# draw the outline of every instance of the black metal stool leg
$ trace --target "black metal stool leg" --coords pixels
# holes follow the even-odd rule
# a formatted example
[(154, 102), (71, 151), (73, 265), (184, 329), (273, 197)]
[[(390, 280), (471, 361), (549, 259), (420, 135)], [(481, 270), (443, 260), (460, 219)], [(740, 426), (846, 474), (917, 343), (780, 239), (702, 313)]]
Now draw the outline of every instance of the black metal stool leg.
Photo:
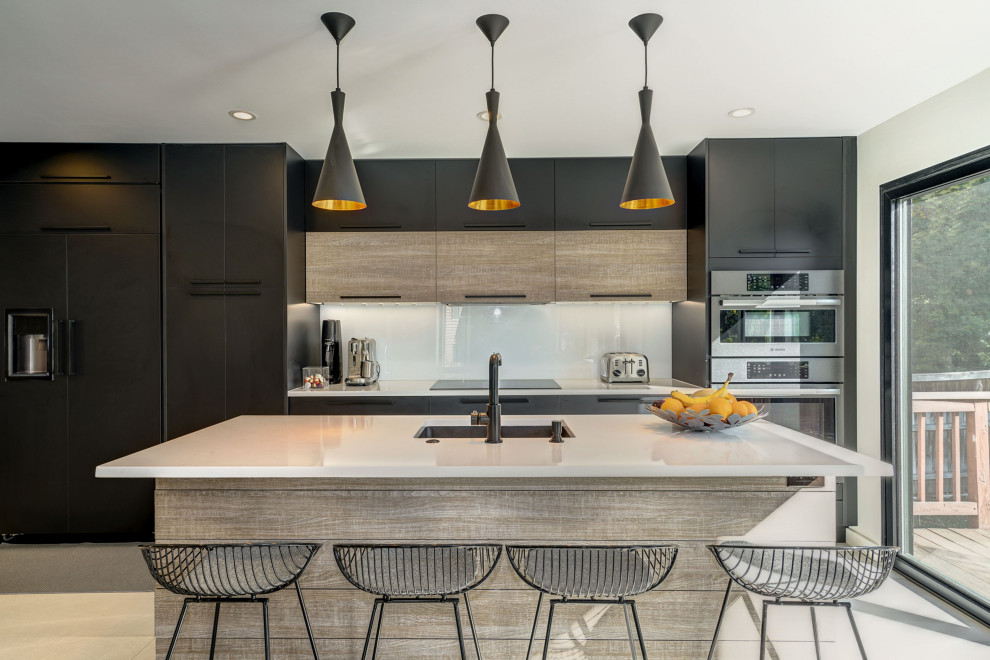
[(166, 660), (171, 660), (174, 649), (186, 612), (189, 603), (189, 599), (183, 600), (183, 605), (181, 609), (179, 618), (176, 625), (166, 656)]
[(479, 641), (467, 592), (464, 592), (464, 600), (468, 616), (469, 622), (478, 660), (482, 660)]
[(821, 655), (819, 637), (815, 609), (813, 605), (809, 606), (811, 614), (813, 636), (815, 645), (816, 659), (821, 660)]
[(851, 604), (847, 602), (841, 604), (846, 608), (851, 627), (852, 629), (863, 660), (868, 660), (867, 655), (852, 613), (851, 610)]
[(628, 603), (621, 601), (618, 603), (622, 606), (627, 630), (627, 635), (633, 660), (637, 660), (637, 655), (635, 647), (635, 643), (629, 618), (628, 607)]
[(767, 629), (768, 609), (770, 601), (764, 599), (762, 609), (761, 631), (760, 650), (760, 660), (764, 660), (765, 656), (767, 639)]
[(543, 660), (547, 660), (551, 638), (552, 625), (553, 621), (555, 607), (557, 603), (552, 598), (550, 601), (550, 609), (548, 619), (546, 637), (545, 635), (544, 647), (542, 657)]
[(536, 631), (544, 594), (540, 592), (537, 606), (532, 628), (529, 644), (525, 658), (529, 660), (531, 656), (535, 638)]
[(386, 601), (382, 600), (380, 606), (378, 617), (378, 621), (375, 636), (372, 656), (372, 660), (377, 659), (377, 653), (380, 637)]
[(215, 606), (215, 612), (212, 632), (210, 652), (209, 656), (210, 660), (214, 659), (217, 635), (221, 602), (218, 600)]
[(727, 605), (733, 582), (730, 578), (727, 587), (717, 621), (710, 648), (708, 655), (708, 660), (712, 660), (720, 629), (723, 618)]
[(312, 630), (310, 621), (298, 580), (295, 583), (295, 587), (302, 612), (313, 654), (315, 660), (319, 660), (319, 657)]
[(642, 654), (644, 660), (648, 660), (644, 637), (642, 631), (635, 601), (628, 601), (632, 609), (633, 617)]
[(459, 608), (459, 599), (451, 599), (453, 606), (460, 653), (461, 660), (466, 660), (466, 650)]
[(265, 653), (265, 660), (271, 660), (269, 618), (268, 599), (262, 600), (263, 611), (264, 631)]
[(361, 660), (365, 660), (371, 638), (373, 628), (379, 605), (379, 601), (376, 599), (374, 603), (369, 623), (363, 650), (361, 656)]

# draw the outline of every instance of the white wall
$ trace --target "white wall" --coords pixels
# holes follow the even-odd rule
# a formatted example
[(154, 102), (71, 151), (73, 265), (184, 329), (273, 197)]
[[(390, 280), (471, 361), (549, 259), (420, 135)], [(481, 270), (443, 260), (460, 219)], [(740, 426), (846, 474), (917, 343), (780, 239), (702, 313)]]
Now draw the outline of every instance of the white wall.
[[(863, 133), (858, 139), (858, 222), (857, 245), (858, 272), (857, 339), (858, 354), (857, 381), (857, 421), (859, 450), (879, 458), (881, 438), (880, 398), (880, 253), (880, 220), (879, 187), (883, 184), (990, 144), (990, 68), (969, 79)], [(877, 542), (881, 537), (880, 484), (879, 479), (860, 479), (859, 524), (855, 530), (867, 540)]]
[(483, 305), (399, 304), (321, 305), (321, 319), (340, 319), (345, 342), (350, 337), (370, 337), (376, 339), (383, 380), (459, 378), (487, 378), (488, 358), (493, 351), (503, 354), (502, 378), (597, 379), (598, 359), (603, 352), (620, 350), (645, 353), (649, 359), (651, 376), (657, 378), (671, 376), (671, 305), (667, 303), (559, 303), (544, 305)]

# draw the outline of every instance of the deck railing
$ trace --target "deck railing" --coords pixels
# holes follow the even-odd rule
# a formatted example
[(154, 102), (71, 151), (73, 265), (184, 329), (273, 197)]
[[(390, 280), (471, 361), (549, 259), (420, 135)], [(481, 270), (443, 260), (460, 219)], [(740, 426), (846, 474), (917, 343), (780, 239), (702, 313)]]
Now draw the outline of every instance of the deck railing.
[(915, 466), (915, 499), (912, 512), (917, 516), (967, 516), (971, 527), (990, 529), (990, 418), (990, 403), (987, 392), (915, 392), (914, 396), (912, 424)]

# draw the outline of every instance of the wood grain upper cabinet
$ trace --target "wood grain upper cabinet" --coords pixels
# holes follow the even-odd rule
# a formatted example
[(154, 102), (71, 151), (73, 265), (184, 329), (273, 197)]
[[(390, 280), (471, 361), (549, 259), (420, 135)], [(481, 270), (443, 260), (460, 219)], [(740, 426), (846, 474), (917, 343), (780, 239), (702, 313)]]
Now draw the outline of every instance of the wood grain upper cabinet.
[(437, 232), (337, 232), (308, 232), (306, 239), (306, 300), (311, 303), (376, 301), (385, 302), (435, 302), (437, 298), (436, 260)]
[(661, 158), (676, 202), (672, 205), (658, 209), (640, 210), (623, 209), (619, 205), (632, 158), (579, 158), (557, 159), (555, 163), (555, 198), (556, 230), (563, 231), (617, 229), (684, 229), (686, 225), (686, 207), (687, 195), (686, 159), (683, 155)]
[(306, 190), (305, 195), (307, 232), (341, 231), (359, 232), (370, 231), (434, 231), (436, 227), (436, 180), (434, 160), (400, 159), (355, 160), (355, 166), (368, 207), (358, 211), (333, 211), (316, 208), (311, 204), (323, 165), (323, 160), (307, 160), (305, 170)]
[(554, 161), (550, 159), (509, 159), (509, 165), (521, 204), (518, 208), (502, 211), (479, 211), (469, 208), (468, 203), (478, 164), (478, 159), (436, 160), (437, 184), (437, 230), (442, 231), (552, 231), (554, 227)]
[(710, 140), (708, 150), (708, 235), (709, 255), (716, 258), (755, 257), (773, 257), (775, 249), (774, 230), (774, 141), (770, 139), (754, 139), (730, 140)]
[(554, 231), (478, 231), (474, 232), (437, 232), (437, 301), (451, 303), (543, 303), (554, 301)]
[(635, 230), (599, 230), (595, 231), (556, 231), (556, 301), (618, 301), (631, 300), (654, 301), (677, 301), (686, 299), (686, 230), (639, 231)]

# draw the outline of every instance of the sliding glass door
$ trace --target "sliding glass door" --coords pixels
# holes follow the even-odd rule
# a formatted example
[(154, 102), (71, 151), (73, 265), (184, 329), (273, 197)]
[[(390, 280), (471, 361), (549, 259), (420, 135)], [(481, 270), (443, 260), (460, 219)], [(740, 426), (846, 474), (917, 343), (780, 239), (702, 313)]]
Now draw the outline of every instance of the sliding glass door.
[(990, 162), (968, 160), (965, 167), (956, 171), (944, 166), (887, 190), (890, 300), (888, 306), (890, 392), (888, 402), (891, 450), (898, 472), (890, 505), (895, 524), (890, 528), (905, 557), (945, 584), (980, 601), (990, 602), (990, 357)]

